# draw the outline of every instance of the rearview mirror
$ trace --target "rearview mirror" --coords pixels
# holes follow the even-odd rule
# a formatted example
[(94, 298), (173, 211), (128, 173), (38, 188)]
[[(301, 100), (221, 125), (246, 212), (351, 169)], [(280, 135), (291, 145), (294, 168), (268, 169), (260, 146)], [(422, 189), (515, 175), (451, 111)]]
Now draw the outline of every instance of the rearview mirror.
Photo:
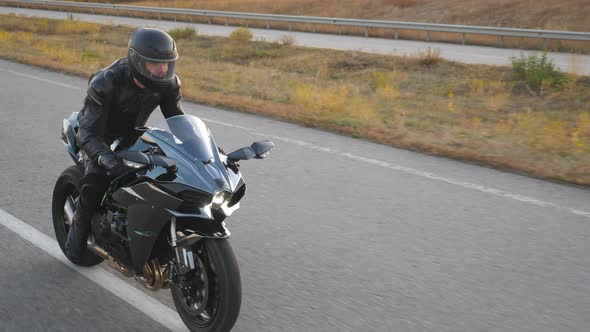
[(254, 152), (255, 153), (255, 157), (253, 158), (260, 159), (264, 159), (270, 152), (274, 147), (275, 146), (273, 142), (269, 140), (263, 140), (265, 141), (260, 141), (253, 143), (250, 147)]
[(228, 154), (227, 156), (230, 161), (235, 162), (241, 160), (247, 160), (252, 158), (261, 159), (265, 158), (270, 152), (270, 150), (274, 148), (274, 143), (269, 140), (265, 140), (263, 141), (255, 142), (249, 147), (245, 147), (237, 150)]

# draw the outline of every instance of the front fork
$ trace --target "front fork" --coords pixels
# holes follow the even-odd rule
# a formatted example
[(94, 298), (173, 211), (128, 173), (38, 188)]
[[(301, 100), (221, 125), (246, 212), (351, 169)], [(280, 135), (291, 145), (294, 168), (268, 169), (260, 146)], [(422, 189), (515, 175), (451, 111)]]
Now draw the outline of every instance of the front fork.
[(195, 263), (195, 259), (192, 247), (196, 243), (200, 241), (203, 237), (195, 233), (189, 234), (188, 235), (176, 230), (176, 217), (172, 215), (170, 223), (170, 241), (176, 257), (176, 270), (178, 275), (182, 275), (196, 268)]

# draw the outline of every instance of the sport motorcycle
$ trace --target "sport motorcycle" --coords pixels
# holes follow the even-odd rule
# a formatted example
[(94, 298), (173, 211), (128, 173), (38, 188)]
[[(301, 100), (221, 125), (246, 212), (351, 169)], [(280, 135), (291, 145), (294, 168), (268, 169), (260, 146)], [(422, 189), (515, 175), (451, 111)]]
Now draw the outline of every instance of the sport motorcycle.
[[(225, 222), (240, 206), (247, 188), (237, 162), (254, 158), (264, 159), (275, 145), (267, 139), (226, 154), (216, 144), (210, 131), (200, 118), (190, 115), (180, 115), (169, 118), (157, 126), (135, 128), (131, 136), (114, 142), (110, 147), (129, 169), (125, 174), (110, 180), (110, 184), (91, 220), (91, 231), (80, 265), (93, 266), (103, 262), (126, 277), (132, 278), (152, 291), (170, 288), (173, 300), (180, 317), (191, 331), (229, 331), (238, 319), (241, 303), (241, 281), (238, 263), (228, 240), (230, 234)], [(84, 173), (83, 156), (76, 142), (78, 128), (77, 111), (63, 121), (61, 138), (69, 154), (76, 164), (69, 167), (61, 173), (54, 187), (52, 203), (53, 224), (57, 240), (64, 254), (67, 237), (81, 192), (81, 180)]]

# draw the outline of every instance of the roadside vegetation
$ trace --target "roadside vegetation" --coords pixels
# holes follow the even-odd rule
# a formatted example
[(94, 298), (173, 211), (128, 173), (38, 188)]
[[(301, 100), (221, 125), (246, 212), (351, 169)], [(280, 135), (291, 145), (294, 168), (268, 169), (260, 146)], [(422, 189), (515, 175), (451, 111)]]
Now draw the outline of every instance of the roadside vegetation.
[(191, 27), (186, 27), (184, 28), (176, 28), (169, 31), (168, 32), (172, 38), (176, 40), (185, 39), (190, 39), (194, 38), (197, 34), (197, 30)]
[[(128, 5), (151, 6), (279, 14), (352, 18), (450, 24), (572, 31), (590, 31), (590, 0), (565, 0), (561, 1), (539, 0), (500, 0), (496, 1), (482, 0), (461, 1), (457, 0), (274, 0), (148, 0), (144, 1), (124, 0), (75, 0), (82, 2), (120, 3)], [(413, 40), (425, 40), (454, 43), (463, 43), (462, 35), (458, 33), (438, 32), (430, 32), (415, 30), (400, 30), (343, 26), (339, 28), (333, 25), (291, 24), (287, 22), (269, 22), (270, 28), (286, 30), (355, 35)], [(561, 40), (546, 40), (539, 38), (499, 37), (467, 34), (464, 41), (470, 45), (500, 46), (510, 48), (532, 49), (581, 53), (590, 53), (590, 43), (581, 41)], [(267, 22), (259, 21), (151, 13), (137, 13), (107, 9), (97, 11), (93, 9), (75, 9), (91, 13), (110, 15), (139, 16), (146, 18), (205, 23), (224, 24), (235, 26), (267, 28)], [(44, 4), (21, 4), (21, 7), (37, 8), (41, 7), (71, 12), (72, 7), (67, 7)]]
[(558, 2), (549, 0), (498, 0), (494, 1), (482, 0), (459, 1), (455, 0), (277, 0), (271, 1), (263, 0), (124, 0), (81, 0), (87, 2), (123, 3), (133, 5), (202, 9), (296, 15), (340, 17), (385, 20), (410, 21), (436, 23), (477, 25), (556, 30), (590, 31), (590, 0), (563, 0)]
[[(180, 58), (176, 68), (183, 82), (183, 97), (195, 102), (268, 116), (399, 147), (481, 163), (538, 176), (590, 186), (590, 77), (560, 73), (545, 55), (514, 58), (512, 67), (502, 67), (460, 64), (441, 59), (438, 49), (431, 49), (421, 54), (401, 57), (299, 47), (293, 46), (293, 38), (287, 34), (278, 41), (254, 41), (250, 32), (244, 28), (236, 30), (229, 38), (199, 36), (195, 31), (176, 30)], [(110, 64), (117, 57), (124, 57), (131, 28), (92, 24), (70, 20), (60, 21), (0, 15), (0, 57), (84, 76)]]
[(528, 57), (521, 54), (518, 58), (515, 57), (511, 58), (514, 77), (517, 79), (525, 82), (529, 92), (542, 98), (548, 91), (555, 90), (562, 91), (572, 83), (573, 77), (558, 70), (547, 56), (547, 52), (543, 52), (541, 56), (534, 54)]

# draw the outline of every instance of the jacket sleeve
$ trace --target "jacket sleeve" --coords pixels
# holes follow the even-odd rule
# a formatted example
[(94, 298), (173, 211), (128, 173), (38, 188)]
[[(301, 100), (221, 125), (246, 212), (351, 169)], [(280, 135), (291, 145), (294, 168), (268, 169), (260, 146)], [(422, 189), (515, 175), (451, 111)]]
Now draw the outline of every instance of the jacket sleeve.
[(109, 107), (112, 94), (112, 83), (108, 71), (100, 73), (93, 78), (90, 83), (85, 100), (84, 106), (78, 117), (79, 123), (79, 127), (77, 135), (78, 144), (83, 152), (95, 161), (102, 153), (111, 153), (110, 147), (107, 144), (104, 137), (109, 115)]
[(160, 106), (163, 116), (166, 118), (179, 115), (183, 115), (184, 111), (180, 102), (181, 96), (181, 83), (179, 78), (175, 75), (175, 83), (170, 86), (162, 95), (162, 100)]

